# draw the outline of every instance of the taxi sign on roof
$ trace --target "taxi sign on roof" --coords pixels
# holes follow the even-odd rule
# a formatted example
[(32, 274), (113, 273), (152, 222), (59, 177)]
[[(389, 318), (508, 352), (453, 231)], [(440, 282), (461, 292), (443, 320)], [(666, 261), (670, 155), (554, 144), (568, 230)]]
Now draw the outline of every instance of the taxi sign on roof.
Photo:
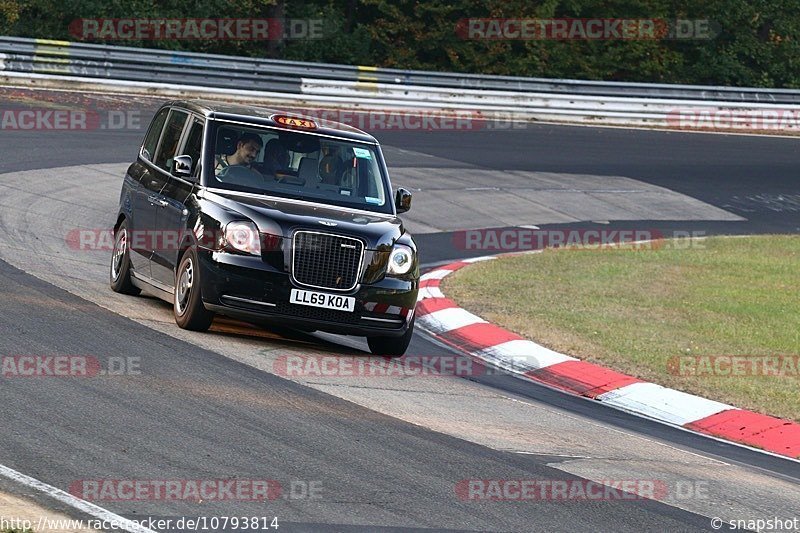
[(285, 116), (277, 116), (273, 118), (277, 123), (284, 126), (307, 129), (317, 129), (317, 124), (312, 120), (295, 117)]

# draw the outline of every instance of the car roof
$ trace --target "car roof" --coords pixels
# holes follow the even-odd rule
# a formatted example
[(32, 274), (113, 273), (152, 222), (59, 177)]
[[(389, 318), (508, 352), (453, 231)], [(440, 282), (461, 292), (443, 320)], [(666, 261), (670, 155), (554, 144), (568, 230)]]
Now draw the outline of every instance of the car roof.
[[(329, 120), (316, 118), (312, 115), (292, 111), (256, 106), (234, 104), (209, 100), (194, 99), (196, 100), (176, 100), (165, 103), (162, 107), (172, 106), (181, 107), (202, 115), (209, 119), (231, 120), (255, 125), (268, 126), (294, 131), (333, 136), (363, 142), (378, 144), (376, 139), (368, 133), (343, 123)], [(314, 120), (318, 127), (313, 130), (290, 128), (279, 124), (272, 118), (278, 115), (304, 118)]]

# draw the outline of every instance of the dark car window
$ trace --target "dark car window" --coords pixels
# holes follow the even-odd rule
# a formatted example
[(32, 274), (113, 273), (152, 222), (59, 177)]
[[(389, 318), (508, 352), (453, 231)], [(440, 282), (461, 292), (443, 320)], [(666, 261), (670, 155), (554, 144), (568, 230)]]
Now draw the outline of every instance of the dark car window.
[(162, 109), (155, 117), (152, 122), (145, 139), (142, 150), (142, 156), (152, 162), (154, 153), (166, 119), (169, 109)]
[(195, 119), (190, 128), (183, 153), (183, 155), (187, 155), (192, 158), (193, 170), (193, 175), (197, 176), (200, 162), (203, 134), (203, 122), (199, 120)]
[(155, 163), (158, 167), (169, 172), (169, 161), (175, 156), (184, 126), (188, 117), (188, 113), (181, 111), (173, 110), (170, 114), (166, 124), (156, 156)]

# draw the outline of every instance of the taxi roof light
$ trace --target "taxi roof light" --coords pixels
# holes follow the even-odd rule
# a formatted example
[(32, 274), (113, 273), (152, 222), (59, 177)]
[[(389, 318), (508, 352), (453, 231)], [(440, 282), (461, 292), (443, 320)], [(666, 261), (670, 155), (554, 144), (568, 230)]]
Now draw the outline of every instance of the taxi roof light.
[(317, 124), (313, 120), (296, 117), (286, 116), (281, 115), (274, 117), (275, 122), (281, 125), (294, 128), (307, 129), (317, 129)]

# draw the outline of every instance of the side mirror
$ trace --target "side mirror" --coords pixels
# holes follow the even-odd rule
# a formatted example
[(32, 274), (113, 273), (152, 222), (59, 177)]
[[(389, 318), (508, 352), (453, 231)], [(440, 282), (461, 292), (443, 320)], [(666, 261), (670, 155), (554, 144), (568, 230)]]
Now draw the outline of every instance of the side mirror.
[(191, 177), (192, 171), (192, 160), (191, 156), (185, 155), (180, 155), (173, 158), (172, 163), (172, 172), (175, 176), (184, 177)]
[(395, 205), (397, 213), (403, 213), (409, 211), (411, 207), (412, 195), (409, 191), (403, 188), (398, 188), (395, 195)]

